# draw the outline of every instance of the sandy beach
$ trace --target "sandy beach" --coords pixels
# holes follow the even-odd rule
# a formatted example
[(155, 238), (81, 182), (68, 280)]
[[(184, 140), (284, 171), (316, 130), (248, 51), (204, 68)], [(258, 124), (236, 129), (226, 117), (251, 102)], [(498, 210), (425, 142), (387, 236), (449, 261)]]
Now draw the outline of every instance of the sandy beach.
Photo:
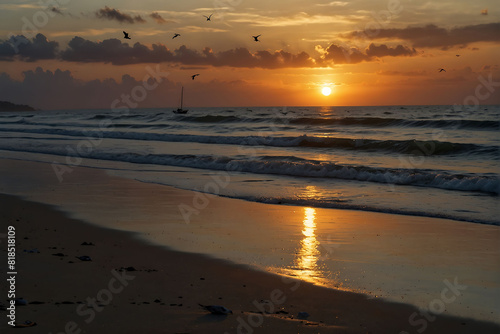
[[(157, 225), (162, 222), (167, 235), (180, 232), (173, 224), (179, 219), (178, 204), (191, 200), (196, 193), (165, 187), (159, 192), (153, 190), (157, 186), (106, 175), (101, 171), (81, 167), (60, 185), (49, 178), (53, 172), (48, 164), (2, 160), (2, 191), (14, 192), (8, 183), (17, 184), (17, 196), (1, 195), (2, 233), (7, 233), (8, 226), (14, 226), (16, 235), (16, 296), (26, 299), (29, 305), (16, 307), (16, 322), (33, 321), (38, 325), (28, 330), (38, 333), (94, 333), (122, 332), (127, 333), (420, 333), (499, 333), (499, 324), (442, 314), (435, 315), (406, 304), (389, 302), (376, 296), (322, 287), (308, 282), (313, 275), (305, 269), (295, 271), (296, 280), (232, 262), (209, 257), (210, 227), (198, 232), (199, 252), (180, 252), (159, 244), (169, 241), (158, 232)], [(281, 224), (294, 225), (294, 211), (285, 207), (214, 197), (203, 213), (194, 216), (189, 228), (200, 227), (200, 220), (208, 226), (221, 224), (217, 215), (226, 206), (225, 216), (229, 220), (244, 216), (256, 222), (252, 229), (260, 229), (259, 221), (266, 222), (262, 216), (270, 216)], [(364, 263), (384, 263), (374, 259), (388, 257), (389, 263), (394, 261), (380, 244), (375, 248), (372, 234), (365, 214), (369, 216), (373, 224), (387, 224), (386, 231), (404, 216), (346, 213), (346, 217), (351, 223), (356, 221), (360, 229), (355, 236), (361, 244), (373, 249), (371, 259), (362, 253), (350, 255), (339, 253), (347, 262), (355, 262), (365, 256)], [(421, 296), (430, 306), (451, 305), (462, 297), (463, 282), (461, 276), (456, 282), (453, 275), (444, 277), (448, 282), (438, 282), (436, 294)], [(448, 226), (419, 225), (408, 218), (408, 225), (385, 235), (383, 244), (395, 239), (393, 234), (410, 235), (425, 227), (426, 234), (441, 234)], [(150, 219), (142, 234), (116, 230), (121, 223), (127, 230), (144, 216), (130, 210), (134, 198)], [(457, 233), (440, 244), (444, 252), (434, 261), (439, 262), (454, 258), (452, 254), (445, 256), (447, 248), (460, 241), (463, 235), (477, 231), (457, 228)], [(227, 316), (213, 315), (198, 305), (223, 305), (234, 313)], [(491, 245), (497, 236), (494, 227), (484, 227), (480, 241), (486, 246)], [(497, 251), (484, 252), (481, 268), (490, 265), (494, 276)], [(34, 203), (21, 194), (28, 189), (31, 195), (53, 205)], [(64, 197), (74, 206), (62, 206), (71, 216), (60, 211), (55, 204)], [(229, 239), (245, 240), (243, 229), (239, 234), (219, 238), (221, 245)], [(337, 234), (351, 237), (353, 230), (342, 224)], [(285, 233), (286, 229), (270, 226), (263, 234)], [(117, 221), (119, 209), (128, 214), (129, 220)], [(154, 198), (168, 199), (160, 210)], [(401, 256), (395, 244), (388, 244), (396, 256)], [(307, 319), (299, 319), (299, 312), (308, 312)], [(7, 258), (6, 243), (2, 241), (2, 252)], [(102, 221), (87, 223), (99, 214)], [(79, 256), (89, 256), (93, 261), (81, 261)], [(322, 213), (318, 211), (318, 225), (321, 227)], [(127, 198), (125, 188), (136, 196)], [(474, 248), (474, 242), (465, 247), (471, 252)], [(341, 249), (352, 251), (346, 242)], [(412, 240), (426, 248), (424, 241)], [(110, 203), (98, 205), (106, 197)], [(330, 214), (343, 210), (324, 210)], [(91, 200), (88, 194), (94, 194), (97, 199)], [(467, 263), (478, 259), (461, 259)], [(386, 284), (406, 284), (394, 281)], [(242, 225), (249, 222), (240, 218)], [(148, 230), (159, 235), (148, 235)], [(1, 326), (8, 327), (6, 319)], [(9, 301), (3, 297), (4, 306)], [(374, 281), (383, 279), (373, 276)], [(257, 210), (260, 216), (252, 215)]]
[[(29, 305), (16, 307), (16, 322), (33, 321), (37, 323), (31, 332), (42, 333), (107, 333), (112, 332), (135, 333), (290, 333), (398, 333), (402, 331), (413, 333), (425, 327), (425, 333), (497, 333), (500, 328), (496, 325), (467, 319), (439, 316), (423, 325), (425, 317), (414, 318), (416, 326), (411, 326), (408, 319), (417, 310), (410, 306), (371, 299), (359, 294), (332, 290), (262, 272), (253, 271), (248, 268), (194, 254), (177, 252), (138, 241), (134, 234), (95, 227), (67, 217), (48, 206), (21, 200), (16, 197), (1, 195), (2, 228), (15, 225), (18, 272), (16, 284), (16, 296), (25, 298)], [(234, 314), (227, 316), (211, 315), (197, 304), (220, 304), (232, 310)], [(306, 320), (296, 319), (298, 312), (307, 312), (311, 316)], [(84, 255), (92, 257), (92, 261), (82, 261), (75, 257)], [(36, 248), (40, 253), (22, 252)], [(94, 245), (81, 245), (86, 242)]]

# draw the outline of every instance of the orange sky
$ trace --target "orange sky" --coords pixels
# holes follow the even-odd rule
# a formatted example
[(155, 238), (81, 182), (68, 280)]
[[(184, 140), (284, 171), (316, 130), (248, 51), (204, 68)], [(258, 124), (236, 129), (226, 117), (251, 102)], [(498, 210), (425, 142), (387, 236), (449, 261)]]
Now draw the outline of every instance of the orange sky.
[[(108, 108), (116, 98), (142, 90), (142, 81), (154, 67), (162, 70), (161, 82), (137, 100), (138, 107), (164, 107), (176, 105), (181, 84), (185, 87), (187, 105), (198, 106), (383, 105), (426, 104), (500, 104), (500, 14), (496, 1), (367, 1), (264, 1), (233, 0), (223, 1), (188, 1), (172, 4), (157, 0), (131, 1), (108, 1), (107, 6), (97, 1), (55, 0), (51, 2), (3, 1), (0, 5), (0, 100), (31, 104), (43, 109)], [(330, 96), (322, 96), (321, 89), (327, 85), (333, 90)], [(123, 39), (123, 31), (130, 32), (131, 40)], [(196, 73), (201, 74), (193, 81), (190, 76)], [(254, 35), (261, 35), (258, 42), (254, 41)], [(213, 14), (210, 21), (203, 16)], [(172, 39), (175, 32), (179, 37)]]

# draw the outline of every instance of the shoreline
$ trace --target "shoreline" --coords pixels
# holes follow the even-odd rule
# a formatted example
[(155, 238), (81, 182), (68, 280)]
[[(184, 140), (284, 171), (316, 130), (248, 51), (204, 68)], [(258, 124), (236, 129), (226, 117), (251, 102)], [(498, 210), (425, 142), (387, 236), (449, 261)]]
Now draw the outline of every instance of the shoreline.
[[(209, 333), (239, 333), (255, 332), (264, 333), (286, 333), (299, 330), (304, 333), (359, 333), (363, 332), (381, 333), (406, 331), (414, 334), (426, 324), (425, 333), (453, 332), (458, 333), (497, 333), (500, 325), (470, 319), (441, 315), (432, 321), (425, 321), (423, 316), (416, 316), (413, 327), (408, 319), (418, 310), (414, 306), (369, 298), (360, 294), (329, 289), (263, 272), (255, 271), (243, 266), (197, 254), (179, 252), (148, 244), (138, 239), (135, 233), (107, 229), (69, 218), (47, 205), (31, 202), (12, 196), (0, 195), (2, 230), (11, 225), (16, 227), (17, 257), (19, 268), (17, 280), (18, 296), (28, 300), (29, 305), (17, 307), (17, 320), (29, 320), (37, 322), (37, 331), (60, 332), (67, 328), (87, 330), (93, 333), (104, 333), (112, 331), (154, 333), (166, 332)], [(198, 304), (220, 304), (232, 309), (234, 314), (226, 317), (207, 314)], [(297, 319), (298, 312), (308, 312), (311, 316), (306, 320)], [(91, 308), (87, 308), (88, 298), (101, 299)], [(74, 256), (89, 255), (93, 261), (81, 261)], [(20, 250), (37, 248), (41, 253), (28, 253)], [(95, 244), (90, 246), (80, 245), (84, 242)], [(29, 303), (37, 300), (43, 304)], [(130, 271), (119, 269), (132, 267)], [(65, 256), (51, 255), (61, 253)]]
[[(364, 293), (372, 298), (383, 298), (395, 302), (402, 302), (428, 309), (430, 302), (435, 300), (445, 286), (445, 280), (467, 285), (467, 289), (453, 303), (446, 303), (444, 314), (466, 317), (498, 323), (499, 272), (500, 253), (497, 245), (500, 238), (500, 231), (498, 227), (445, 220), (359, 211), (285, 206), (259, 203), (227, 198), (136, 181), (97, 168), (75, 167), (72, 173), (66, 174), (63, 182), (58, 182), (50, 163), (3, 160), (0, 166), (0, 192), (24, 197), (25, 199), (54, 206), (69, 217), (100, 227), (133, 232), (142, 241), (183, 252), (197, 253), (242, 264), (260, 271), (276, 273), (337, 289)], [(200, 204), (207, 200), (206, 206), (187, 223), (179, 211), (179, 205), (192, 204), (196, 199)]]
[[(304, 202), (303, 200), (295, 200), (288, 198), (282, 200), (278, 198), (274, 198), (270, 201), (265, 198), (249, 196), (250, 195), (239, 196), (228, 193), (222, 193), (217, 195), (224, 198), (241, 200), (256, 203), (275, 205), (286, 205), (294, 207), (311, 207), (319, 209), (347, 210), (362, 211), (369, 213), (379, 213), (391, 215), (400, 215), (406, 217), (419, 217), (433, 219), (453, 220), (453, 221), (500, 227), (500, 220), (496, 219), (498, 215), (489, 218), (467, 217), (456, 213), (452, 214), (448, 213), (430, 212), (413, 208), (401, 208), (379, 207), (350, 204)], [(178, 189), (184, 191), (195, 191), (202, 188), (213, 181), (209, 176), (203, 180), (197, 182), (194, 186), (188, 187), (181, 183), (166, 183), (159, 179), (154, 178), (166, 171), (172, 174), (174, 179), (181, 178), (186, 171), (194, 170), (198, 172), (198, 168), (178, 166), (164, 166), (166, 170), (151, 170), (152, 176), (147, 176), (142, 179), (136, 179), (128, 174), (129, 170), (125, 167), (124, 169), (115, 169), (111, 164), (107, 167), (103, 168), (92, 159), (82, 158), (86, 161), (84, 165), (76, 164), (81, 168), (87, 168), (106, 171), (108, 174), (119, 178), (130, 179), (145, 183)], [(64, 166), (70, 166), (69, 170), (76, 169), (69, 162), (68, 157), (60, 156), (43, 153), (39, 153), (25, 152), (22, 157), (15, 156), (19, 152), (11, 151), (0, 151), (0, 152), (6, 156), (2, 159), (9, 160), (28, 161), (36, 164), (40, 163), (45, 164), (57, 163)], [(67, 178), (69, 171), (64, 168), (55, 173), (60, 173), (59, 177), (63, 179)], [(213, 170), (212, 172), (217, 175), (223, 175), (228, 171), (222, 170)], [(133, 162), (115, 161), (115, 163), (127, 165), (136, 165)], [(236, 182), (243, 182), (237, 176), (231, 175)], [(226, 184), (222, 183), (216, 185), (225, 188)], [(209, 192), (199, 191), (204, 194), (211, 195)], [(33, 157), (27, 159), (25, 155)], [(80, 159), (78, 156), (74, 159)]]

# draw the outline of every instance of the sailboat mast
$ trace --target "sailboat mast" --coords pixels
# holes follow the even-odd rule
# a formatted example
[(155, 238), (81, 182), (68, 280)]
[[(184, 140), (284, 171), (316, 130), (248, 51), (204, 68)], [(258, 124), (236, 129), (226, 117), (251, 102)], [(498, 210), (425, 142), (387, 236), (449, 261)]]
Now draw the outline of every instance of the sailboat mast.
[(183, 107), (183, 87), (182, 85), (181, 92), (181, 104), (180, 109), (184, 108)]

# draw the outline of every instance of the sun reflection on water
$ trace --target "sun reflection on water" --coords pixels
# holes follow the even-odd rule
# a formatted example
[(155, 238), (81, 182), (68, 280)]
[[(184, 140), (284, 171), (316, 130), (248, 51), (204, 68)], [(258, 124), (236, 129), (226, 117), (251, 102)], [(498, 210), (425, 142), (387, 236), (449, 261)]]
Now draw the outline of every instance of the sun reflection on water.
[(320, 283), (321, 272), (318, 265), (318, 260), (320, 256), (320, 251), (319, 249), (320, 243), (317, 239), (316, 234), (316, 210), (313, 208), (304, 208), (303, 231), (302, 229), (303, 238), (300, 242), (300, 248), (297, 253), (297, 257), (295, 261), (295, 267), (293, 271), (293, 275), (303, 280), (315, 283)]

